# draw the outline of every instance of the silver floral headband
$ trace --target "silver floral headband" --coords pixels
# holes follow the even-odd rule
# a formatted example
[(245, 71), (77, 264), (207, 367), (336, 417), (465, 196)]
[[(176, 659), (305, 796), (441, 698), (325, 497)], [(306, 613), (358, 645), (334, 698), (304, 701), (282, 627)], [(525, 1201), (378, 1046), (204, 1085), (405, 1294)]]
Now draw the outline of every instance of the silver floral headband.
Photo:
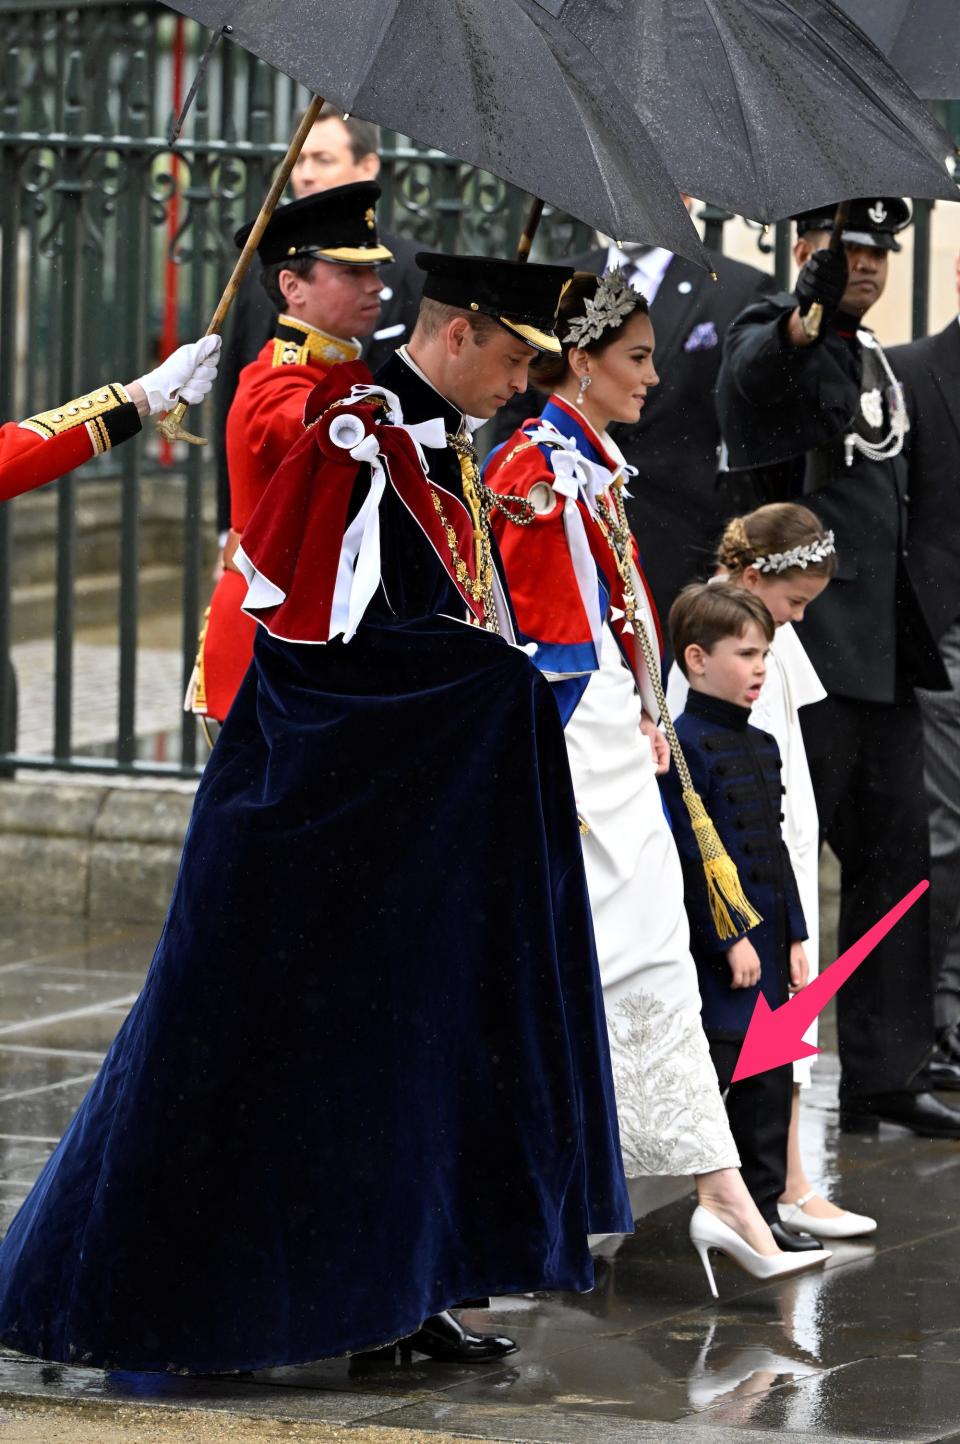
[(786, 552), (757, 557), (748, 564), (762, 573), (771, 573), (778, 574), (794, 568), (806, 569), (808, 565), (819, 563), (836, 552), (834, 532), (828, 529), (823, 537), (812, 543), (797, 546)]
[(562, 342), (580, 347), (599, 339), (606, 328), (619, 326), (637, 306), (639, 297), (620, 267), (616, 267), (601, 277), (594, 297), (585, 300), (585, 315), (572, 320)]

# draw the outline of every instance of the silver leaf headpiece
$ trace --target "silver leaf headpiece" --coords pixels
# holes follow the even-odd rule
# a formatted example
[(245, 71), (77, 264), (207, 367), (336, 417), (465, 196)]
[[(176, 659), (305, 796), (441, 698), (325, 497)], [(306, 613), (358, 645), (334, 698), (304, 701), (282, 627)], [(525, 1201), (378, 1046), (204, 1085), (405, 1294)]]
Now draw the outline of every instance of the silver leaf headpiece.
[(794, 568), (806, 569), (808, 565), (819, 563), (836, 552), (834, 532), (828, 529), (823, 537), (812, 543), (801, 545), (782, 553), (756, 557), (750, 564), (760, 572), (778, 574)]
[(616, 267), (601, 277), (594, 297), (586, 299), (584, 316), (573, 319), (563, 339), (564, 343), (582, 347), (598, 339), (607, 328), (619, 326), (637, 306), (639, 297), (620, 267)]

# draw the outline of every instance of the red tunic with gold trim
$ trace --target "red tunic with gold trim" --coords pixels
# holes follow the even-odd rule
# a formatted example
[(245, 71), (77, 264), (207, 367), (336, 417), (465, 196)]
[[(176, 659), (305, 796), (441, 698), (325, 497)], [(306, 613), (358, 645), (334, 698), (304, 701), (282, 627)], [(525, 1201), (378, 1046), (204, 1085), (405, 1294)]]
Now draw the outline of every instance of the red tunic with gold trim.
[(12, 422), (0, 426), (0, 501), (5, 501), (55, 480), (87, 461), (135, 435), (142, 427), (137, 409), (120, 383), (106, 383), (95, 391), (18, 423)]
[(251, 662), (256, 623), (241, 608), (248, 587), (233, 558), (249, 519), (291, 446), (303, 433), (304, 402), (318, 382), (336, 364), (359, 357), (359, 344), (334, 337), (286, 315), (279, 317), (274, 337), (266, 343), (255, 361), (243, 369), (227, 421), (226, 447), (231, 499), (231, 531), (225, 554), (224, 571), (215, 589), (200, 642), (195, 681), (188, 699), (189, 710), (223, 721)]
[(634, 607), (644, 621), (655, 650), (663, 650), (659, 618), (641, 566), (636, 540), (626, 532), (627, 552), (622, 565), (630, 573), (629, 602), (623, 571), (610, 541), (610, 518), (617, 526), (618, 514), (614, 486), (623, 482), (626, 463), (571, 405), (552, 395), (541, 416), (527, 422), (487, 459), (483, 479), (498, 494), (519, 496), (533, 503), (536, 513), (531, 524), (521, 529), (496, 510), (491, 519), (507, 576), (521, 638), (537, 645), (532, 658), (552, 682), (565, 721), (570, 717), (599, 661), (601, 627), (607, 621), (625, 660), (632, 671), (645, 709), (655, 721), (659, 710), (628, 612)]

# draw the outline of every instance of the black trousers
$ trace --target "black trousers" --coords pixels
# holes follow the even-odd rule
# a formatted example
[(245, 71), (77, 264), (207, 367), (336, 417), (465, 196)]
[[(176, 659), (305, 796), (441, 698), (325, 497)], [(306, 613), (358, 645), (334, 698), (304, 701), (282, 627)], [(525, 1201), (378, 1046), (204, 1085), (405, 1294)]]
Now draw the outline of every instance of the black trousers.
[[(841, 865), (840, 952), (850, 946), (916, 883), (929, 877), (929, 832), (924, 780), (924, 738), (918, 701), (884, 704), (831, 697), (801, 710), (803, 734), (819, 812), (821, 837), (830, 843)], [(933, 982), (929, 944), (929, 894), (925, 894), (860, 966), (836, 996), (842, 1099), (865, 1097), (922, 1086), (915, 1077), (934, 1041)]]
[(953, 687), (948, 691), (919, 691), (918, 698), (924, 726), (926, 787), (930, 826), (930, 907), (931, 953), (935, 986), (935, 1022), (938, 1030), (960, 1023), (960, 618), (948, 627), (939, 640), (939, 650)]
[(726, 1092), (726, 1108), (732, 1134), (740, 1155), (742, 1177), (761, 1214), (768, 1223), (779, 1222), (777, 1204), (785, 1188), (787, 1161), (787, 1146), (792, 1100), (793, 1077), (791, 1064), (730, 1084), (741, 1046), (739, 1041), (710, 1040), (709, 1045), (721, 1090)]

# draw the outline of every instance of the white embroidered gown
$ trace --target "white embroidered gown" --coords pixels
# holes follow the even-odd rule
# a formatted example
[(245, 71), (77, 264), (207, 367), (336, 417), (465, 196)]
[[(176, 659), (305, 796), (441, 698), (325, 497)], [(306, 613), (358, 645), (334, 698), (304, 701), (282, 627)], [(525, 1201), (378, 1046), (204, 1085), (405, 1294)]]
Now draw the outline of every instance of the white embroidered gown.
[(639, 730), (641, 703), (610, 630), (604, 624), (600, 663), (565, 730), (578, 810), (590, 829), (582, 843), (600, 964), (618, 1110), (621, 1147), (636, 1217), (670, 1198), (670, 1192), (657, 1197), (637, 1183), (658, 1176), (676, 1179), (740, 1164), (699, 1016), (701, 1005), (684, 904), (681, 865), (663, 809), (648, 739)]

